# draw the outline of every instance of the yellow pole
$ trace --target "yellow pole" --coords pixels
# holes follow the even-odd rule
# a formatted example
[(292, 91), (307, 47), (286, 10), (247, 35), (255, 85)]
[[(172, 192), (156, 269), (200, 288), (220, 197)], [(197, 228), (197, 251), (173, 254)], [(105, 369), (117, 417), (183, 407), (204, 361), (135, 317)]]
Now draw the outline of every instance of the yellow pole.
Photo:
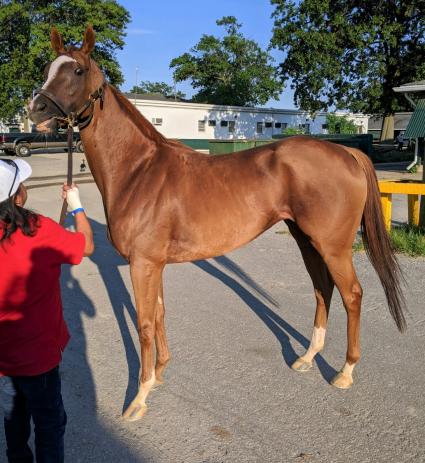
[(384, 219), (384, 221), (387, 231), (390, 231), (391, 227), (391, 223), (392, 203), (392, 194), (390, 193), (382, 193), (381, 191), (381, 201)]
[(419, 222), (419, 196), (417, 195), (409, 194), (408, 197), (408, 222), (410, 225), (414, 225), (418, 226)]

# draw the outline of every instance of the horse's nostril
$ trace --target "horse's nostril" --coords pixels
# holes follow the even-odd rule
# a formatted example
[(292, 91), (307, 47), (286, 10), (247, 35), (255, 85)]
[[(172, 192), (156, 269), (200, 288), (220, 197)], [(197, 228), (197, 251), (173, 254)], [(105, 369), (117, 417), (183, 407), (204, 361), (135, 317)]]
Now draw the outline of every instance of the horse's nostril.
[(46, 103), (39, 103), (37, 106), (37, 111), (41, 111), (40, 112), (45, 110), (47, 106)]

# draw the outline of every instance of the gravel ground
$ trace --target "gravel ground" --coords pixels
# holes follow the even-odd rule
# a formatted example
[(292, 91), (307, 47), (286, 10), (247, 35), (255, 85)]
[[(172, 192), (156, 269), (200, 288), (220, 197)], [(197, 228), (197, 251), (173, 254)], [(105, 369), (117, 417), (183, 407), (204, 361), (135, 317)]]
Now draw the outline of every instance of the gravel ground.
[[(165, 384), (149, 395), (147, 415), (134, 424), (122, 421), (120, 415), (136, 393), (139, 362), (135, 312), (128, 267), (106, 240), (105, 222), (98, 192), (93, 184), (83, 184), (81, 193), (95, 232), (96, 252), (76, 268), (64, 267), (62, 274), (64, 309), (72, 336), (62, 363), (63, 390), (69, 421), (66, 437), (66, 453), (68, 462), (230, 463), (249, 462), (400, 463), (425, 461), (425, 410), (423, 357), (425, 336), (424, 292), (425, 259), (399, 258), (410, 285), (406, 290), (409, 329), (403, 336), (398, 333), (389, 315), (378, 279), (364, 253), (355, 254), (355, 265), (364, 290), (362, 321), (362, 359), (355, 371), (355, 384), (351, 390), (342, 391), (329, 386), (329, 381), (344, 362), (346, 346), (346, 317), (338, 293), (334, 295), (326, 345), (313, 370), (306, 374), (294, 373), (289, 366), (308, 346), (314, 315), (314, 299), (311, 283), (295, 243), (282, 225), (275, 226), (252, 243), (223, 257), (200, 262), (167, 266), (165, 274), (166, 323), (172, 359), (165, 374)], [(57, 186), (31, 190), (29, 206), (57, 219), (60, 209)], [(30, 157), (35, 172), (47, 170), (54, 176), (52, 165), (62, 166), (61, 154)], [(403, 203), (395, 201), (395, 218), (404, 216)], [(0, 436), (0, 448), (4, 448), (4, 438)], [(2, 451), (0, 462), (6, 461)]]

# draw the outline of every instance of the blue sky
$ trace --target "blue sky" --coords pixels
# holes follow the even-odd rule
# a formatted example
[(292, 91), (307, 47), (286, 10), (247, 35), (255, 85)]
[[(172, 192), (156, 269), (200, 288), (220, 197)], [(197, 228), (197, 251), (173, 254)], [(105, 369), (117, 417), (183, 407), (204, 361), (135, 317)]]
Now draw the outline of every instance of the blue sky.
[[(116, 53), (126, 81), (121, 88), (127, 92), (136, 82), (136, 67), (137, 69), (137, 80), (162, 81), (172, 85), (172, 73), (168, 66), (172, 59), (191, 49), (199, 40), (203, 33), (217, 35), (221, 34), (222, 27), (218, 27), (215, 22), (221, 17), (231, 15), (235, 16), (242, 25), (242, 32), (246, 38), (255, 40), (264, 49), (268, 46), (273, 25), (271, 17), (273, 10), (269, 0), (215, 0), (211, 1), (187, 0), (164, 0), (152, 1), (118, 0), (130, 13), (132, 19), (128, 27), (125, 48)], [(292, 98), (293, 92), (289, 88), (284, 90), (279, 101), (272, 100), (266, 105), (278, 108), (294, 108)], [(177, 83), (177, 89), (183, 91), (188, 97), (194, 93), (189, 83)], [(279, 63), (281, 52), (275, 51), (272, 54)]]

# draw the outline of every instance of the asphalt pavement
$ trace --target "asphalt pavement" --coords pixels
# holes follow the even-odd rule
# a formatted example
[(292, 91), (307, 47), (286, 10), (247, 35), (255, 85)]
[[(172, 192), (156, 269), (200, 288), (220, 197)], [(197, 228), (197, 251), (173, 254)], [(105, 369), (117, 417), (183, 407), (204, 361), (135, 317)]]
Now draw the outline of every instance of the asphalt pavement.
[[(66, 462), (199, 463), (284, 463), (288, 462), (329, 463), (386, 463), (425, 462), (425, 408), (423, 359), (425, 338), (424, 286), (425, 260), (400, 256), (400, 262), (407, 278), (408, 330), (404, 336), (398, 333), (386, 306), (384, 294), (374, 270), (363, 252), (355, 253), (355, 264), (364, 292), (362, 319), (362, 358), (354, 373), (355, 385), (349, 390), (337, 390), (328, 383), (344, 362), (346, 346), (346, 316), (339, 295), (334, 294), (325, 348), (312, 371), (302, 374), (292, 371), (289, 366), (308, 346), (313, 323), (315, 302), (311, 283), (294, 240), (287, 234), (285, 226), (278, 224), (250, 244), (225, 256), (205, 261), (167, 266), (165, 273), (166, 326), (172, 358), (165, 373), (165, 383), (149, 395), (147, 414), (136, 423), (123, 422), (120, 415), (137, 391), (139, 356), (135, 311), (128, 266), (107, 241), (101, 198), (93, 182), (80, 185), (82, 200), (90, 218), (95, 235), (96, 251), (78, 267), (63, 267), (62, 280), (64, 311), (72, 336), (62, 362), (63, 394), (68, 416), (66, 439)], [(47, 184), (63, 181), (55, 178), (54, 182), (39, 180), (44, 186), (30, 189), (28, 206), (57, 220), (60, 212), (60, 186)], [(65, 175), (66, 153), (33, 155), (29, 160), (37, 177)], [(402, 197), (394, 206), (394, 219), (404, 220), (407, 212)], [(76, 172), (83, 156), (79, 153), (74, 161)], [(4, 437), (0, 436), (0, 450), (4, 448)], [(6, 462), (3, 449), (0, 462)]]

